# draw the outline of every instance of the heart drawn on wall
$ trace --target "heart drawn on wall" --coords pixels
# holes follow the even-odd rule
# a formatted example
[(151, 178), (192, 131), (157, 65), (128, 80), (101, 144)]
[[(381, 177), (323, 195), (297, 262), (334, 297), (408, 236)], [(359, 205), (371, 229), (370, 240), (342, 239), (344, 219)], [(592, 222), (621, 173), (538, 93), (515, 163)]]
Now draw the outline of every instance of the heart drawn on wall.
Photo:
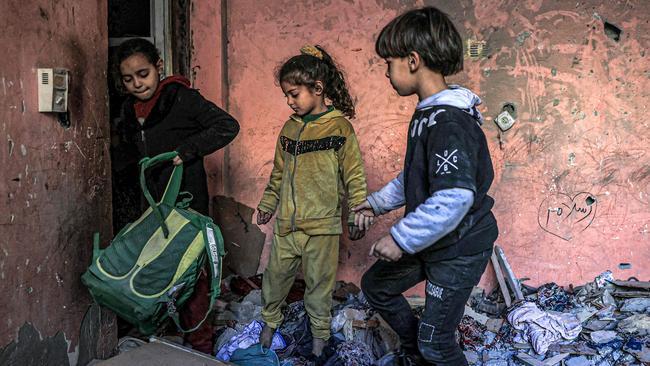
[(595, 218), (597, 209), (597, 203), (596, 196), (587, 192), (581, 192), (572, 197), (568, 194), (564, 193), (556, 193), (544, 199), (540, 205), (538, 211), (538, 223), (543, 230), (551, 234), (568, 241), (572, 239), (576, 234), (585, 230), (592, 224)]

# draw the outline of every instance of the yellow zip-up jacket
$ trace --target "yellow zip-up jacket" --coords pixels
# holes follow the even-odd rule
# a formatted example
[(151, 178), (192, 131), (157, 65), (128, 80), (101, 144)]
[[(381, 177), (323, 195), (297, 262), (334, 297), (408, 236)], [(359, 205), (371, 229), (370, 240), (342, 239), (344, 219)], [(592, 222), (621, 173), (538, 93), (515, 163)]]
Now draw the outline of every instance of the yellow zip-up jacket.
[(366, 178), (358, 142), (352, 125), (339, 110), (334, 109), (314, 121), (304, 122), (298, 115), (293, 115), (283, 126), (276, 144), (274, 163), (269, 182), (266, 188), (258, 209), (272, 214), (277, 210), (275, 229), (277, 235), (284, 236), (293, 231), (302, 231), (309, 235), (336, 235), (342, 233), (341, 218), (341, 204), (346, 191), (348, 196), (348, 209), (363, 203), (367, 196)]

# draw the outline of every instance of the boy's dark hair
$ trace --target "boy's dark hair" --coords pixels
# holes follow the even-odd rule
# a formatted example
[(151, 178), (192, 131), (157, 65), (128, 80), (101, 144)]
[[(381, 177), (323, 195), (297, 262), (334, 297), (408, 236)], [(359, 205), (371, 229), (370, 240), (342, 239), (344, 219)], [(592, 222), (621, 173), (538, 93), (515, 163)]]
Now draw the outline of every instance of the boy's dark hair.
[(406, 57), (411, 52), (417, 52), (428, 68), (445, 76), (455, 74), (463, 69), (463, 49), (462, 38), (448, 16), (443, 12), (434, 7), (426, 7), (419, 9), (415, 9), (402, 14), (395, 18), (384, 27), (378, 37), (375, 46), (376, 53), (382, 58), (395, 57)]
[(283, 64), (278, 70), (276, 74), (276, 78), (279, 83), (286, 82), (296, 85), (303, 85), (313, 89), (316, 82), (320, 80), (324, 86), (324, 94), (332, 103), (335, 108), (339, 109), (342, 113), (350, 118), (355, 118), (355, 107), (347, 88), (346, 82), (343, 73), (337, 66), (329, 54), (321, 47), (317, 45), (315, 48), (319, 51), (321, 55), (302, 54), (292, 57)]
[(117, 90), (123, 93), (125, 92), (120, 71), (120, 64), (129, 57), (135, 54), (141, 54), (154, 66), (161, 59), (159, 51), (152, 43), (145, 39), (139, 38), (132, 38), (120, 44), (115, 51), (112, 58), (112, 65), (111, 69), (114, 83)]

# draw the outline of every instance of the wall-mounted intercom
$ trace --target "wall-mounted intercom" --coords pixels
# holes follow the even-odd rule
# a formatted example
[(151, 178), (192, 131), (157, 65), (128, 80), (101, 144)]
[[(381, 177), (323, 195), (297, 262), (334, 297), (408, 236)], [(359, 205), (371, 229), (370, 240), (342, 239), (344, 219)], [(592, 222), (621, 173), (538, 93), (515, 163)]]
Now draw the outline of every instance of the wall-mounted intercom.
[(68, 100), (68, 95), (69, 73), (67, 69), (59, 68), (39, 68), (37, 73), (38, 79), (38, 99), (39, 112), (52, 112), (63, 113), (67, 112)]
[(508, 130), (513, 126), (516, 121), (517, 114), (516, 113), (516, 108), (513, 103), (507, 102), (502, 107), (501, 113), (496, 117), (495, 121), (499, 128), (504, 132)]

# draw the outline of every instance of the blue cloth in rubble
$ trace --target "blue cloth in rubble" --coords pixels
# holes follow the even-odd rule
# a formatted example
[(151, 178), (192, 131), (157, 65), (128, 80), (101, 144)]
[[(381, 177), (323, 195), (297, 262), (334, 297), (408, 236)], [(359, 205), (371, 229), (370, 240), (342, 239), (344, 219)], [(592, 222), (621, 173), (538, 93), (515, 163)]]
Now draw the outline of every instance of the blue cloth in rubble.
[[(229, 342), (223, 345), (216, 355), (217, 360), (229, 361), (236, 350), (241, 349), (247, 349), (254, 344), (259, 343), (259, 339), (263, 326), (261, 322), (253, 319), (239, 334), (231, 338)], [(276, 350), (285, 348), (286, 344), (280, 333), (276, 332), (273, 337), (271, 346), (271, 350)]]
[(281, 363), (278, 357), (274, 351), (270, 349), (266, 349), (262, 348), (261, 344), (257, 343), (245, 349), (238, 349), (234, 351), (230, 360), (232, 362), (240, 366), (292, 366), (292, 362), (285, 362)]

